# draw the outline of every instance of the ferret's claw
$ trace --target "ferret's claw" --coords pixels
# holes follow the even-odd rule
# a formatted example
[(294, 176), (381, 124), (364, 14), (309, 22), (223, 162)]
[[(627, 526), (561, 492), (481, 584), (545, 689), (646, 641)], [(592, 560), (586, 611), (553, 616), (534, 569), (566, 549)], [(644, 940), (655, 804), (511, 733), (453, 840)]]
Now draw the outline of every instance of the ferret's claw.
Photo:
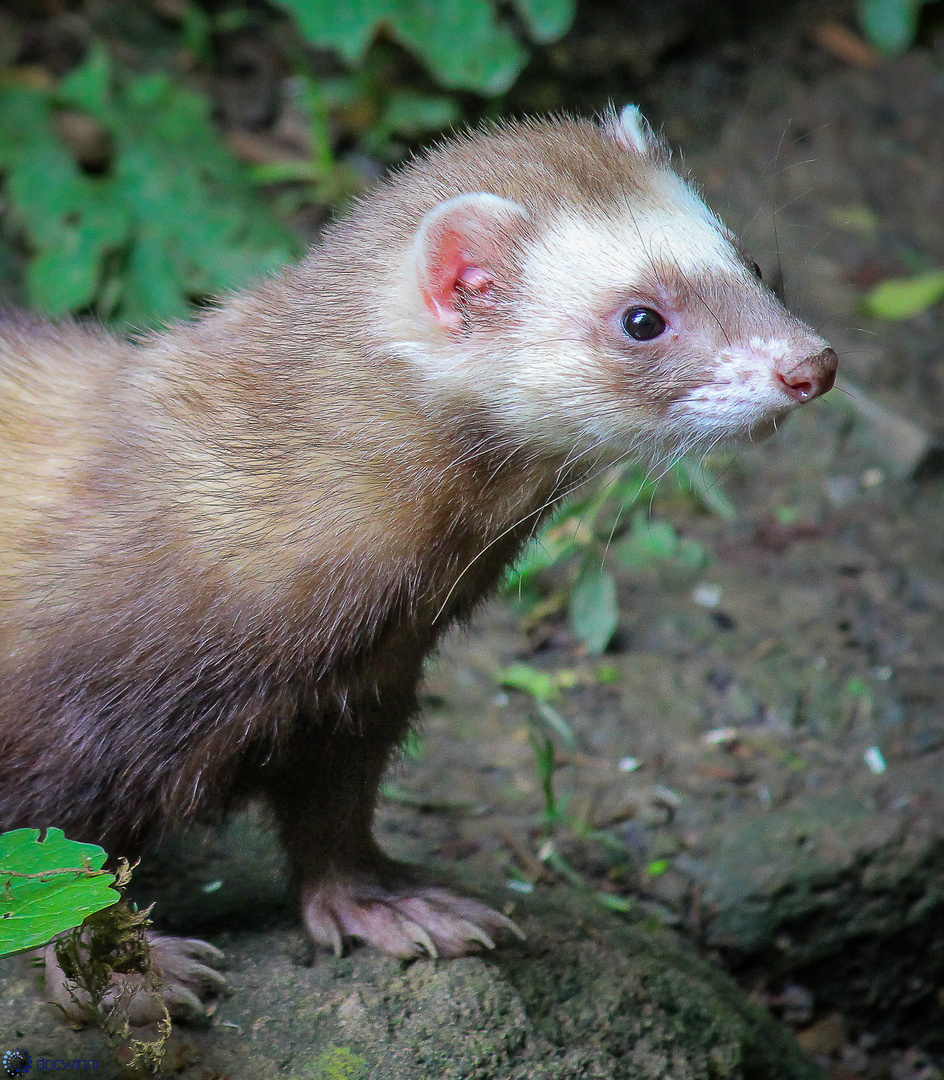
[[(221, 950), (209, 943), (199, 939), (187, 938), (169, 938), (154, 933), (150, 938), (152, 948), (156, 947), (160, 950), (164, 950), (164, 943), (173, 942), (172, 951), (177, 954), (197, 960), (204, 964), (215, 968), (225, 965), (225, 955)], [(165, 959), (169, 953), (164, 952)], [(214, 975), (218, 977), (218, 973), (214, 971)]]
[(495, 948), (495, 941), (484, 930), (463, 919), (462, 924), (457, 928), (463, 931), (470, 942), (479, 942), (485, 949), (490, 950)]
[[(206, 1000), (222, 995), (229, 988), (226, 979), (214, 968), (225, 960), (224, 954), (213, 946), (196, 939), (186, 939), (149, 934), (150, 964), (146, 972), (131, 974), (116, 974), (102, 1004), (103, 1008), (121, 1010), (132, 1027), (150, 1024), (163, 1018), (166, 1012), (175, 1020), (193, 1020), (207, 1015)], [(81, 1025), (93, 1019), (92, 1001), (88, 993), (67, 977), (58, 962), (55, 941), (43, 950), (47, 998), (60, 1008), (71, 1023)]]
[(344, 947), (342, 932), (335, 915), (329, 910), (323, 909), (306, 912), (306, 927), (311, 938), (317, 943), (326, 947), (339, 957), (343, 955)]
[(303, 911), (309, 933), (315, 941), (337, 951), (339, 939), (354, 939), (370, 944), (389, 954), (406, 958), (426, 955), (430, 957), (457, 956), (495, 947), (497, 937), (509, 934), (523, 938), (523, 933), (510, 919), (477, 900), (461, 897), (439, 887), (381, 886), (375, 881), (336, 879), (311, 886), (304, 892)]
[(499, 922), (501, 928), (507, 931), (522, 941), (526, 940), (527, 936), (523, 930), (510, 918), (498, 912), (491, 912)]

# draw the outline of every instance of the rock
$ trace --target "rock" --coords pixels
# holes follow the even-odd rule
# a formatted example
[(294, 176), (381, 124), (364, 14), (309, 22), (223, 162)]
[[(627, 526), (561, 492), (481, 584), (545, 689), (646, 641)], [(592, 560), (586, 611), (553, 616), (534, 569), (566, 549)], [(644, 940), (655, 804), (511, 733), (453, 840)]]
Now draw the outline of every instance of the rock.
[(944, 836), (940, 799), (927, 794), (942, 783), (941, 767), (911, 768), (896, 762), (896, 790), (914, 792), (883, 808), (874, 793), (851, 781), (845, 788), (803, 795), (786, 806), (721, 824), (701, 838), (706, 856), (683, 861), (683, 868), (700, 899), (705, 943), (722, 950), (731, 965), (749, 979), (757, 978), (772, 986), (787, 978), (812, 987), (818, 1008), (828, 1007), (868, 1015), (872, 1033), (889, 1037), (907, 1030), (927, 1043), (927, 1032), (939, 1032), (934, 1048), (941, 1049), (940, 1024), (931, 1022), (940, 1009), (939, 989), (944, 957), (940, 928), (944, 913)]
[[(632, 923), (598, 909), (563, 889), (556, 895), (528, 896), (515, 912), (529, 939), (490, 954), (447, 961), (405, 963), (360, 949), (341, 959), (319, 954), (313, 967), (298, 962), (305, 949), (297, 930), (233, 934), (218, 942), (229, 952), (232, 997), (221, 1003), (209, 1029), (175, 1031), (164, 1067), (178, 1077), (265, 1080), (275, 1077), (362, 1080), (655, 1080), (815, 1080), (823, 1075), (788, 1033), (721, 972), (673, 934)], [(0, 962), (0, 1026), (6, 1046), (23, 1046), (36, 1058), (98, 1061), (98, 1074), (109, 1080), (123, 1075), (97, 1032), (73, 1032), (44, 1006), (15, 960)]]

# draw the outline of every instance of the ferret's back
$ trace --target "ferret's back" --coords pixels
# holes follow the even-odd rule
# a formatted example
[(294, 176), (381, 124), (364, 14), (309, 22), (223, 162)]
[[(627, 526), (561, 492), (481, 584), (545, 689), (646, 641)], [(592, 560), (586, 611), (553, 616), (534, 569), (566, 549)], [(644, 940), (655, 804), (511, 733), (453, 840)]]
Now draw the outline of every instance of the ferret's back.
[(26, 595), (29, 565), (49, 542), (50, 530), (63, 527), (72, 496), (81, 483), (101, 423), (95, 420), (107, 411), (112, 386), (123, 357), (123, 346), (115, 338), (71, 324), (53, 325), (19, 313), (1, 311), (0, 316), (0, 598), (7, 605)]

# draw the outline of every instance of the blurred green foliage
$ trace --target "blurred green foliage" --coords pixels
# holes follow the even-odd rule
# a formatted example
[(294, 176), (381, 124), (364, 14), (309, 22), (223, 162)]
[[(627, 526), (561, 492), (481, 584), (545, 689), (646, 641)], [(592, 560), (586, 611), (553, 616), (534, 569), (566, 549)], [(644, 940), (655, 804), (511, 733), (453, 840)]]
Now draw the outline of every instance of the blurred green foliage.
[(863, 297), (862, 306), (866, 314), (888, 320), (901, 320), (920, 314), (944, 299), (944, 270), (933, 270), (907, 278), (889, 279), (877, 285)]
[(931, 0), (858, 0), (858, 18), (864, 32), (876, 49), (886, 55), (894, 55), (904, 52), (913, 42), (917, 33), (921, 10)]
[[(28, 298), (33, 305), (55, 316), (92, 307), (100, 317), (140, 326), (185, 316), (191, 301), (237, 287), (286, 262), (298, 248), (291, 234), (259, 200), (245, 171), (222, 143), (211, 123), (208, 100), (175, 83), (166, 73), (135, 75), (115, 71), (103, 47), (95, 46), (82, 64), (51, 89), (11, 81), (0, 87), (0, 166), (10, 203), (6, 228), (21, 232), (30, 253), (27, 269)], [(109, 140), (108, 162), (99, 176), (84, 171), (58, 134), (57, 119), (66, 110), (92, 119)]]
[[(235, 158), (214, 125), (210, 97), (191, 88), (171, 58), (185, 54), (192, 58), (184, 65), (210, 71), (221, 35), (251, 29), (259, 19), (277, 23), (277, 15), (233, 5), (185, 4), (176, 28), (177, 52), (163, 38), (149, 62), (167, 70), (133, 72), (114, 60), (93, 30), (86, 59), (61, 79), (37, 78), (35, 68), (0, 70), (0, 176), (7, 204), (2, 226), (8, 247), (0, 252), (7, 271), (11, 252), (23, 252), (26, 301), (53, 316), (91, 311), (100, 319), (127, 326), (145, 327), (185, 316), (192, 303), (242, 286), (296, 256), (302, 247), (283, 219), (310, 201), (338, 201), (358, 186), (358, 179), (336, 160), (333, 144), (341, 127), (362, 151), (385, 163), (403, 154), (407, 143), (460, 122), (458, 99), (432, 85), (400, 85), (390, 75), (395, 42), (421, 61), (438, 87), (493, 95), (507, 90), (527, 61), (532, 45), (561, 37), (573, 20), (575, 0), (516, 0), (510, 9), (489, 0), (449, 0), (440, 4), (407, 0), (366, 0), (338, 5), (308, 0), (283, 0), (275, 5), (295, 19), (295, 44), (280, 38), (292, 74), (282, 85), (296, 96), (292, 106), (305, 122), (311, 149), (308, 158), (274, 158), (248, 167)], [(100, 156), (91, 169), (62, 130), (77, 120), (98, 131)], [(305, 42), (333, 51), (341, 62), (336, 75), (315, 75)], [(268, 202), (260, 196), (257, 184), (280, 185)]]
[[(361, 0), (355, 3), (333, 3), (328, 0), (277, 0), (278, 5), (293, 15), (304, 35), (315, 45), (333, 49), (354, 67), (363, 63), (369, 46), (381, 31), (391, 36), (419, 58), (441, 86), (451, 89), (469, 89), (490, 96), (507, 91), (526, 63), (530, 52), (493, 0)], [(531, 40), (537, 43), (552, 42), (564, 34), (573, 20), (576, 0), (513, 0), (513, 8)]]
[[(566, 604), (569, 626), (576, 640), (591, 654), (600, 654), (608, 647), (618, 627), (618, 608), (615, 576), (608, 564), (613, 560), (635, 571), (659, 564), (672, 564), (680, 569), (696, 571), (706, 564), (708, 555), (696, 541), (680, 536), (669, 521), (651, 519), (649, 515), (661, 478), (646, 472), (640, 465), (631, 465), (615, 471), (582, 499), (568, 504), (565, 512), (551, 523), (529, 547), (506, 580), (505, 592), (529, 612), (539, 612), (560, 606), (553, 596), (548, 600), (552, 567), (562, 571), (568, 584), (558, 598)], [(727, 519), (734, 515), (734, 509), (706, 469), (684, 459), (666, 473), (670, 483), (659, 488), (664, 499), (671, 486), (691, 507), (699, 505)]]

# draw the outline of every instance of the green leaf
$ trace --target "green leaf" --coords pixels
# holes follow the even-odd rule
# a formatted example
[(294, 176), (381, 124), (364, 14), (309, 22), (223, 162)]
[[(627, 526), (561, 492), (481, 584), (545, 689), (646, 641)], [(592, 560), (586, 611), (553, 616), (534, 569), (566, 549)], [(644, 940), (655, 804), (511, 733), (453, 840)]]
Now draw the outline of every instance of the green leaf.
[(673, 473), (680, 488), (691, 493), (701, 506), (725, 520), (734, 520), (737, 516), (736, 508), (724, 491), (716, 476), (700, 461), (694, 461), (683, 457), (673, 467)]
[[(212, 124), (208, 99), (179, 87), (162, 73), (138, 76), (112, 71), (104, 48), (98, 47), (53, 91), (14, 87), (0, 88), (0, 166), (6, 173), (6, 188), (13, 219), (22, 225), (32, 252), (26, 278), (32, 302), (54, 316), (93, 307), (126, 323), (143, 326), (186, 316), (191, 301), (238, 288), (286, 263), (295, 253), (295, 241), (260, 202), (248, 174), (220, 140)], [(53, 122), (54, 108), (63, 104), (83, 109), (104, 126), (114, 142), (110, 171), (100, 176), (84, 175), (58, 137)]]
[(129, 219), (124, 207), (115, 203), (109, 181), (83, 175), (56, 136), (52, 127), (50, 109), (46, 103), (30, 136), (30, 142), (8, 173), (7, 188), (16, 215), (26, 228), (35, 255), (27, 269), (27, 282), (31, 302), (53, 315), (60, 316), (89, 305), (96, 295), (104, 256), (121, 246), (128, 237)]
[(621, 675), (619, 668), (612, 664), (605, 663), (599, 665), (594, 672), (594, 677), (596, 682), (602, 685), (611, 685), (619, 682)]
[(625, 914), (635, 911), (638, 907), (638, 901), (634, 898), (616, 896), (598, 891), (593, 894), (597, 900), (603, 907), (616, 912)]
[(697, 540), (687, 537), (679, 537), (674, 557), (680, 565), (694, 569), (700, 569), (709, 561), (707, 553), (704, 548)]
[(100, 872), (107, 856), (99, 846), (67, 840), (60, 829), (50, 828), (41, 842), (39, 829), (20, 829), (0, 835), (0, 956), (43, 945), (60, 933), (80, 924), (87, 915), (112, 905), (119, 899), (119, 894), (110, 887), (115, 875)]
[(527, 53), (504, 22), (498, 20), (494, 8), (483, 0), (445, 0), (441, 2), (405, 0), (395, 36), (425, 61), (440, 84), (449, 89), (472, 89), (491, 96), (502, 93), (510, 88), (528, 59)]
[(13, 85), (0, 87), (0, 169), (7, 170), (13, 167), (25, 156), (29, 155), (36, 142), (48, 142), (52, 135), (49, 123), (48, 99), (45, 92), (31, 87)]
[(102, 246), (94, 235), (71, 230), (65, 232), (60, 247), (41, 251), (32, 259), (27, 268), (26, 282), (31, 302), (51, 315), (59, 317), (90, 305), (96, 294), (99, 282), (99, 256), (102, 252)]
[(623, 565), (636, 570), (644, 569), (656, 562), (671, 558), (675, 553), (678, 541), (677, 534), (670, 523), (662, 521), (652, 521), (641, 511), (634, 515), (632, 528), (628, 536), (617, 545), (614, 550), (618, 558)]
[(671, 523), (649, 518), (640, 510), (634, 517), (632, 530), (628, 536), (616, 546), (615, 551), (622, 564), (630, 568), (639, 570), (660, 562), (673, 561), (683, 566), (698, 569), (706, 564), (708, 557), (703, 547), (696, 540), (679, 536)]
[(80, 108), (100, 117), (107, 113), (111, 106), (111, 83), (112, 77), (111, 66), (106, 48), (101, 41), (94, 40), (84, 62), (63, 78), (58, 87), (55, 96), (59, 102)]
[(649, 503), (653, 498), (658, 486), (657, 482), (648, 478), (648, 473), (637, 465), (629, 465), (623, 469), (618, 478), (610, 487), (610, 496), (621, 508), (624, 512), (641, 502)]
[(499, 19), (494, 3), (483, 0), (355, 0), (340, 5), (323, 0), (278, 0), (280, 6), (294, 16), (301, 30), (315, 45), (333, 49), (352, 65), (362, 61), (369, 45), (380, 32), (387, 33), (416, 54), (427, 66), (440, 84), (448, 88), (469, 89), (490, 95), (502, 93), (510, 87), (527, 60), (527, 54), (505, 22)]
[(572, 24), (576, 9), (576, 0), (514, 0), (514, 7), (525, 22), (533, 39), (541, 44), (557, 40), (565, 34)]
[(610, 573), (599, 565), (585, 564), (570, 597), (569, 612), (569, 622), (575, 637), (588, 648), (591, 653), (600, 654), (606, 649), (618, 625), (618, 612), (615, 580)]
[(402, 751), (405, 757), (413, 761), (418, 761), (423, 759), (427, 753), (427, 745), (425, 739), (416, 730), (411, 729), (408, 733), (406, 738), (402, 746)]
[(208, 100), (176, 86), (163, 75), (153, 75), (133, 81), (122, 103), (121, 122), (115, 133), (118, 152), (114, 180), (116, 192), (136, 222), (136, 243), (129, 264), (129, 292), (123, 317), (132, 322), (158, 314), (162, 319), (173, 318), (184, 312), (186, 300), (237, 288), (285, 263), (294, 253), (293, 239), (260, 206), (246, 172), (220, 142), (210, 122)]
[(553, 675), (542, 671), (525, 664), (514, 664), (496, 673), (496, 678), (500, 685), (523, 691), (530, 694), (539, 701), (548, 701), (558, 697), (558, 687)]
[(645, 872), (651, 876), (658, 876), (664, 874), (669, 868), (671, 863), (666, 859), (659, 859), (649, 863), (645, 868)]
[(863, 306), (866, 313), (878, 318), (893, 320), (906, 319), (925, 311), (944, 297), (944, 269), (905, 279), (890, 279), (878, 285), (863, 298)]
[(536, 703), (537, 712), (541, 719), (569, 750), (576, 750), (577, 746), (576, 737), (571, 726), (563, 715), (546, 701), (538, 699)]
[(528, 585), (542, 571), (564, 560), (577, 550), (577, 546), (571, 537), (562, 537), (550, 530), (545, 530), (539, 537), (530, 543), (519, 559), (509, 571), (503, 588), (508, 592), (513, 592), (523, 585)]
[(846, 683), (843, 691), (844, 695), (861, 698), (867, 700), (871, 700), (875, 697), (872, 689), (868, 684), (858, 677), (851, 677)]
[(858, 0), (858, 17), (863, 30), (876, 49), (888, 56), (903, 53), (911, 44), (916, 36), (921, 8), (930, 0)]
[(300, 88), (300, 102), (304, 115), (307, 119), (311, 138), (313, 163), (326, 174), (334, 164), (328, 108), (327, 102), (316, 79), (305, 76), (297, 76), (295, 81)]
[(293, 16), (303, 34), (315, 45), (333, 49), (352, 65), (361, 61), (380, 26), (395, 19), (399, 0), (351, 0), (337, 5), (326, 0), (276, 0), (277, 4)]
[(369, 1060), (345, 1047), (331, 1047), (318, 1055), (309, 1071), (303, 1074), (311, 1080), (363, 1080), (372, 1069)]
[(458, 104), (454, 99), (440, 95), (427, 95), (406, 91), (392, 94), (380, 122), (380, 127), (404, 136), (416, 137), (432, 132), (441, 131), (460, 121), (461, 113)]

